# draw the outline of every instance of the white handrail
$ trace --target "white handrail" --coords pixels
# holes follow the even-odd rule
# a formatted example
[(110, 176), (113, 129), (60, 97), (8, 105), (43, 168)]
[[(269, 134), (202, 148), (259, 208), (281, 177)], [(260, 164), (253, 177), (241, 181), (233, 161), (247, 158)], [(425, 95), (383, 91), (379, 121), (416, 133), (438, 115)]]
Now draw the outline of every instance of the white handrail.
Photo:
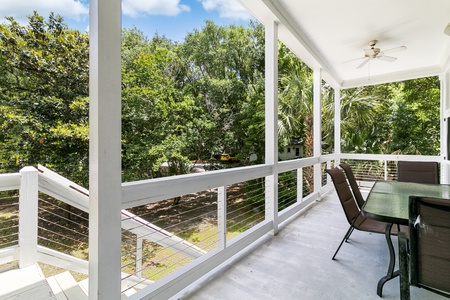
[(0, 191), (16, 190), (20, 188), (20, 181), (21, 177), (20, 173), (13, 173), (9, 174), (0, 174)]
[[(185, 240), (184, 240), (141, 218), (126, 210), (122, 210), (122, 227), (137, 235), (138, 238), (143, 238), (156, 243), (162, 246), (170, 248), (189, 257), (196, 258), (206, 253), (206, 251)], [(44, 167), (39, 164), (39, 190), (59, 200), (69, 204), (85, 212), (89, 212), (89, 191), (83, 187)]]

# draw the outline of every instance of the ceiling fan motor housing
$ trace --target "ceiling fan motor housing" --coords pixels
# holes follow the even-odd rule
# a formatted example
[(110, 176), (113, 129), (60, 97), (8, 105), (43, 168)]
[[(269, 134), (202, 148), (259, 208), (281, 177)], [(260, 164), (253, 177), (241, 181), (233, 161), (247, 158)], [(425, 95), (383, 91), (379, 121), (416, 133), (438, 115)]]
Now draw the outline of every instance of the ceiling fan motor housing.
[(381, 51), (380, 48), (375, 48), (375, 44), (376, 45), (378, 41), (377, 40), (373, 40), (369, 42), (370, 49), (365, 49), (365, 57), (368, 58), (372, 59), (377, 57), (377, 56), (380, 52)]

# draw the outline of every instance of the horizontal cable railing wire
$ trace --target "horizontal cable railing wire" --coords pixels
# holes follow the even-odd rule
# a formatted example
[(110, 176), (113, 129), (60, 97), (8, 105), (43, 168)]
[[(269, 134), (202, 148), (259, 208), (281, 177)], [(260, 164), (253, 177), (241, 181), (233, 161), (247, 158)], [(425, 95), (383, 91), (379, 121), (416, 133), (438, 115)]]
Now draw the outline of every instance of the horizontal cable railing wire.
[(88, 221), (88, 214), (76, 208), (55, 199), (47, 195), (40, 195), (39, 199), (38, 214), (38, 244), (60, 252), (74, 256), (81, 259), (87, 259), (88, 251), (89, 230)]
[(278, 177), (278, 210), (280, 211), (288, 207), (297, 202), (297, 189), (298, 191), (297, 182), (297, 170), (287, 171), (289, 172), (280, 173)]
[[(321, 179), (322, 177), (321, 183), (322, 187), (326, 185), (328, 182), (328, 177), (326, 172), (325, 171), (326, 167), (327, 169), (327, 164), (326, 162), (321, 164)], [(334, 165), (332, 162), (331, 165)]]
[(227, 188), (227, 241), (235, 237), (259, 223), (263, 221), (265, 217), (265, 182), (264, 178), (260, 178), (232, 185)]
[(301, 196), (305, 197), (310, 194), (314, 191), (314, 167), (312, 166), (307, 166), (309, 167), (304, 167), (302, 172), (303, 174), (303, 195)]
[[(156, 281), (171, 273), (194, 259), (176, 247), (190, 247), (189, 243), (203, 251), (209, 251), (218, 247), (218, 189), (213, 189), (172, 199), (149, 205), (132, 208), (128, 210), (135, 215), (123, 220), (141, 220), (142, 224), (122, 231), (122, 272), (127, 273), (123, 280), (134, 276), (142, 278), (142, 282), (147, 280)], [(265, 219), (265, 183), (264, 178), (260, 178), (226, 187), (227, 193), (227, 239), (231, 239)], [(130, 232), (138, 230), (142, 233), (149, 228), (148, 233), (138, 237)], [(140, 284), (136, 283), (133, 285), (127, 284), (127, 290)], [(172, 235), (176, 236), (177, 240), (173, 239)], [(141, 238), (141, 242), (136, 241)]]
[(4, 192), (0, 192), (0, 249), (12, 246), (18, 245), (19, 233), (19, 197), (16, 191), (8, 191)]
[(342, 160), (346, 163), (351, 167), (355, 177), (357, 181), (364, 181), (389, 180), (397, 180), (397, 161), (384, 161), (362, 160)]
[[(135, 216), (122, 220), (140, 219), (142, 224), (122, 231), (122, 271), (131, 275), (124, 277), (136, 276), (141, 277), (145, 280), (158, 280), (194, 259), (175, 249), (198, 247), (199, 251), (209, 251), (217, 247), (217, 191), (214, 189), (190, 194), (156, 203), (129, 209)], [(129, 230), (137, 230), (148, 233), (138, 237), (143, 240), (137, 247), (136, 235), (130, 234)], [(164, 244), (170, 245), (170, 247), (164, 246)]]

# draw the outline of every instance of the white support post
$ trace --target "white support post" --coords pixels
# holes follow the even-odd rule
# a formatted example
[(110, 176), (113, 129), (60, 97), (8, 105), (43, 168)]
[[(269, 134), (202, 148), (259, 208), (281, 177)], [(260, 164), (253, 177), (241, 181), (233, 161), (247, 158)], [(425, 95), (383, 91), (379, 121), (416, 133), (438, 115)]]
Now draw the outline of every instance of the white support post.
[(273, 233), (276, 234), (278, 230), (278, 173), (277, 169), (278, 157), (278, 72), (278, 24), (274, 21), (266, 25), (265, 30), (265, 163), (273, 166), (273, 173), (265, 178), (266, 199), (265, 206), (265, 211), (266, 219), (273, 221)]
[(90, 192), (89, 201), (89, 300), (119, 300), (121, 296), (121, 155), (121, 10), (121, 0), (90, 0), (90, 81), (89, 88), (90, 106), (89, 185)]
[(38, 171), (32, 167), (25, 167), (20, 171), (21, 177), (21, 181), (19, 193), (19, 268), (23, 268), (37, 263), (38, 216)]
[(384, 180), (387, 180), (388, 178), (388, 171), (387, 164), (387, 160), (384, 160)]
[(226, 248), (227, 222), (227, 217), (226, 219), (227, 211), (227, 193), (226, 186), (220, 186), (222, 187), (218, 187), (218, 208), (217, 206), (218, 212), (218, 250), (222, 250)]
[(303, 168), (299, 168), (298, 170), (297, 168), (297, 202), (302, 202), (303, 200)]
[[(314, 72), (313, 101), (314, 99), (313, 110), (313, 120), (314, 148), (313, 152), (315, 157), (320, 157), (322, 152), (321, 143), (322, 138), (321, 129), (321, 100), (322, 96), (321, 92), (322, 82), (321, 69), (315, 69)], [(322, 182), (321, 164), (319, 163), (314, 165), (314, 192), (319, 192), (321, 188)]]
[(334, 114), (334, 152), (336, 156), (335, 165), (335, 166), (339, 165), (340, 162), (341, 146), (341, 98), (340, 89), (336, 88), (334, 91), (334, 105), (335, 109)]
[[(450, 161), (450, 157), (448, 157), (449, 150), (448, 147), (449, 143), (448, 138), (449, 133), (448, 130), (448, 125), (450, 114), (449, 112), (450, 108), (450, 73), (446, 72), (440, 76), (440, 142), (441, 156), (445, 161)], [(444, 162), (441, 166), (441, 182), (446, 184), (450, 183), (450, 166)]]
[(136, 276), (140, 278), (142, 278), (142, 266), (143, 256), (142, 252), (143, 248), (143, 238), (138, 236), (136, 238), (136, 262), (135, 266), (136, 270)]

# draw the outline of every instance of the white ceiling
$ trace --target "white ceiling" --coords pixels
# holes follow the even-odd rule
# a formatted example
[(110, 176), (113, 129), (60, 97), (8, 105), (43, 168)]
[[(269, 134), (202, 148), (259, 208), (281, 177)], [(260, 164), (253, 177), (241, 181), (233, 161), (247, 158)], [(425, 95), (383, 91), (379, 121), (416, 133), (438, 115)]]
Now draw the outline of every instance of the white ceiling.
[[(450, 20), (450, 0), (345, 0), (341, 1), (331, 0), (240, 0), (264, 25), (274, 21), (279, 23), (279, 39), (285, 44), (313, 69), (322, 68), (324, 77), (330, 84), (344, 88), (437, 75), (449, 70), (450, 60), (450, 36), (443, 33)], [(398, 58), (393, 62), (388, 62), (377, 59), (372, 60), (362, 68), (357, 68), (363, 59), (350, 62), (345, 61), (364, 57), (364, 49), (370, 48), (368, 44), (370, 40), (378, 40), (377, 46), (381, 51), (405, 45), (407, 50), (394, 52), (385, 54)]]

